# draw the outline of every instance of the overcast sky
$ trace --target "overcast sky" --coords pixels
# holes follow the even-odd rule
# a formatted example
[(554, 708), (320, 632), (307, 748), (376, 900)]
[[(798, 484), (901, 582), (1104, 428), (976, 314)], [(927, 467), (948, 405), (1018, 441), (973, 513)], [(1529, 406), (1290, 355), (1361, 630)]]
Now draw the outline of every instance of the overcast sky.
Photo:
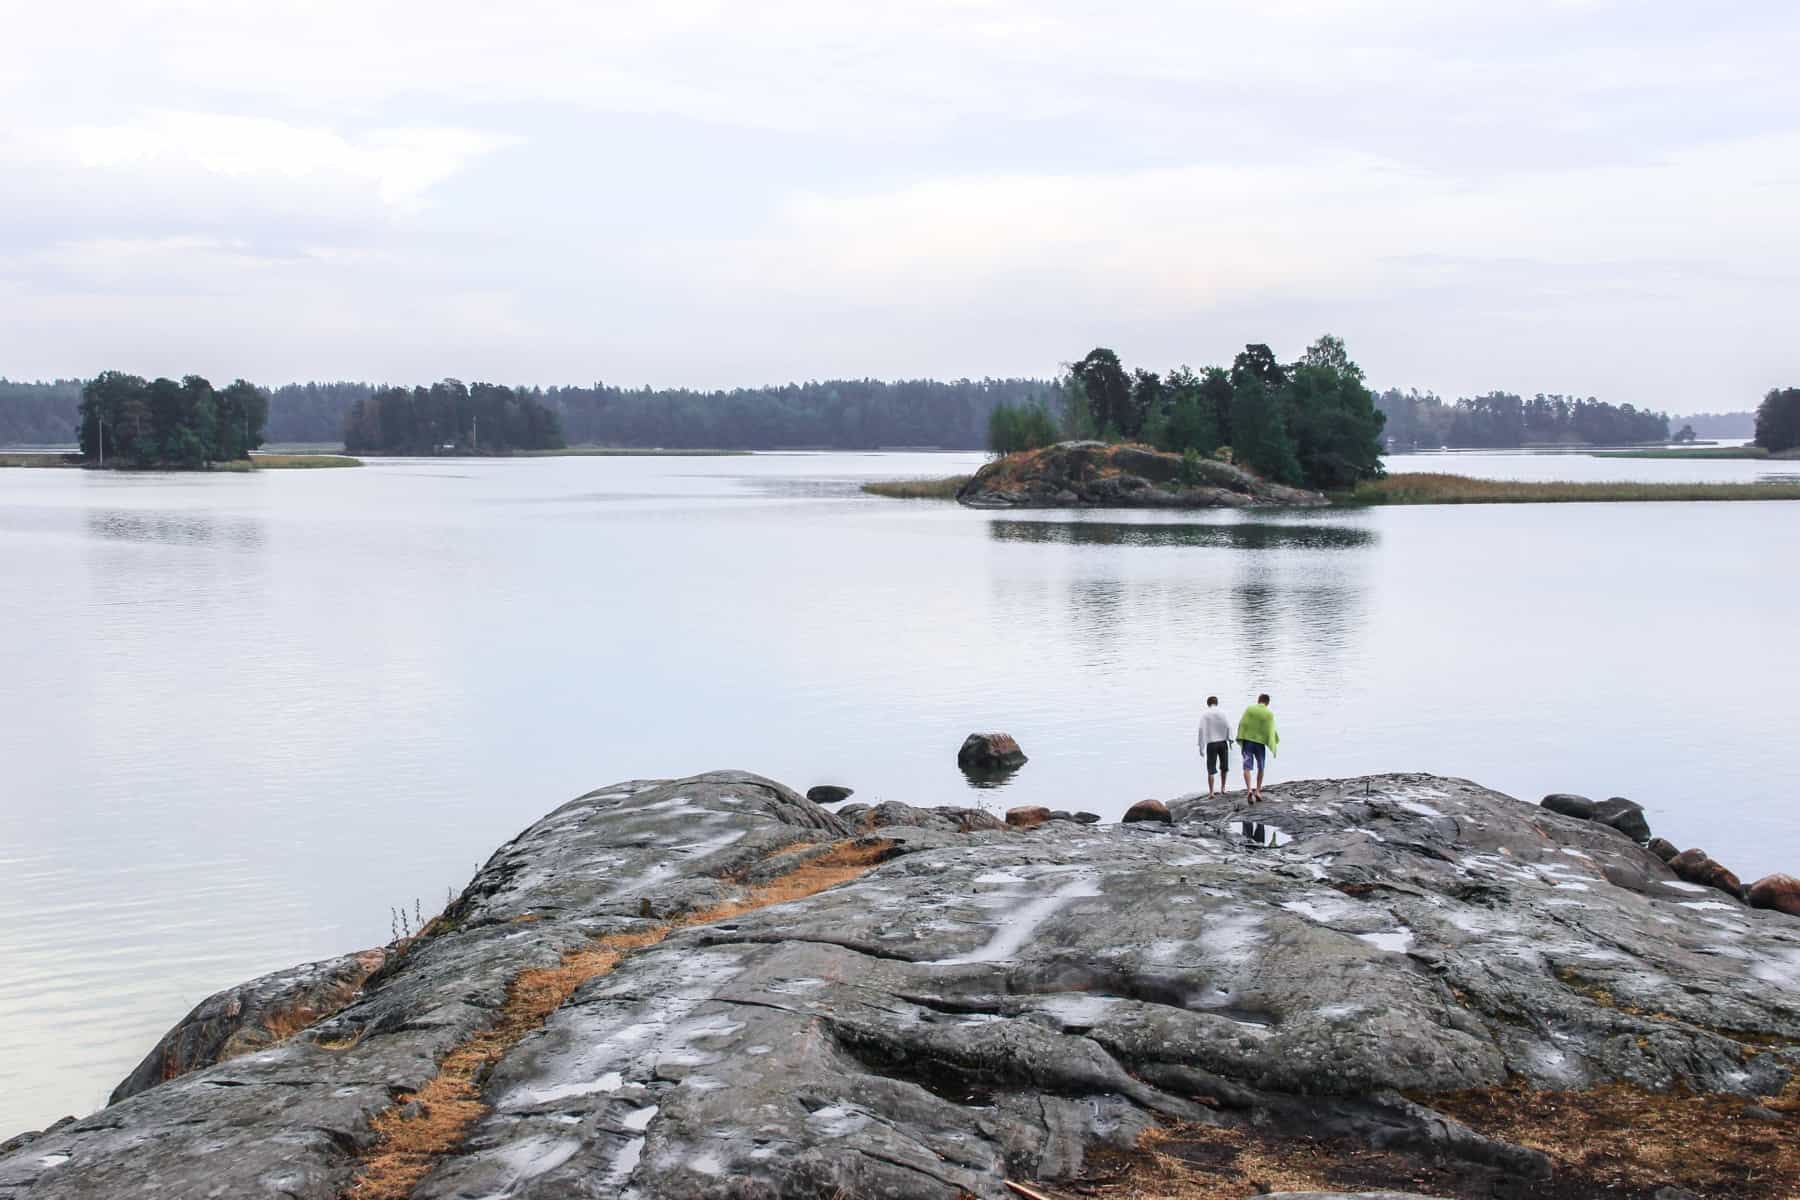
[(0, 375), (28, 379), (116, 369), (266, 381), (319, 378), (728, 386), (840, 375), (1047, 375), (1101, 343), (1150, 368), (1224, 361), (1249, 340), (1290, 358), (1323, 331), (1340, 334), (1375, 383), (1441, 391), (1567, 391), (1681, 411), (1750, 407), (1769, 386), (1800, 384), (1800, 6), (1794, 3), (1381, 0), (1091, 4), (1060, 0), (469, 1), (0, 3)]

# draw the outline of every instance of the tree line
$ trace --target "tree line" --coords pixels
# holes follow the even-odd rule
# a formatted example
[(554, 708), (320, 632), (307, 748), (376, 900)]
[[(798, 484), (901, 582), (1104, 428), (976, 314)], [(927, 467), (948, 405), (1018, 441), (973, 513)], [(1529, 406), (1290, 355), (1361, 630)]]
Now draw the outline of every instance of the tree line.
[(342, 436), (347, 452), (417, 455), (456, 453), (502, 454), (518, 450), (558, 449), (565, 445), (560, 418), (531, 391), (478, 382), (469, 387), (452, 378), (426, 387), (385, 387), (353, 403), (344, 418)]
[(108, 370), (83, 386), (78, 409), (78, 440), (82, 455), (98, 464), (144, 467), (200, 468), (212, 463), (244, 459), (263, 442), (268, 398), (253, 385), (241, 379), (219, 390), (203, 377), (191, 374), (178, 382), (168, 378), (148, 379)]
[[(626, 388), (599, 382), (589, 386), (509, 389), (522, 402), (526, 397), (555, 414), (569, 443), (644, 448), (662, 447), (736, 449), (925, 447), (974, 450), (984, 446), (989, 414), (1001, 403), (1061, 406), (1060, 385), (1053, 381), (1011, 378), (951, 381), (844, 379), (726, 390)], [(365, 382), (289, 383), (264, 392), (269, 401), (268, 440), (277, 443), (334, 443), (345, 437), (346, 422), (356, 405), (392, 388)], [(62, 444), (74, 435), (81, 382), (0, 383), (0, 444)]]
[(1593, 399), (1540, 393), (1528, 401), (1515, 394), (1497, 391), (1447, 404), (1435, 394), (1390, 389), (1375, 396), (1377, 406), (1387, 417), (1387, 442), (1393, 449), (1436, 448), (1510, 448), (1533, 444), (1569, 444), (1612, 445), (1668, 441), (1671, 419), (1664, 413), (1638, 409), (1629, 403), (1615, 405)]
[(1066, 402), (1059, 413), (1040, 405), (1008, 406), (991, 417), (989, 449), (1001, 453), (1043, 445), (1063, 437), (1143, 442), (1170, 452), (1227, 458), (1277, 482), (1330, 490), (1348, 489), (1361, 479), (1380, 474), (1382, 417), (1341, 339), (1326, 334), (1291, 363), (1281, 363), (1266, 344), (1248, 344), (1229, 366), (1179, 367), (1164, 375), (1140, 368), (1127, 372), (1114, 350), (1099, 347), (1069, 367), (1062, 383)]

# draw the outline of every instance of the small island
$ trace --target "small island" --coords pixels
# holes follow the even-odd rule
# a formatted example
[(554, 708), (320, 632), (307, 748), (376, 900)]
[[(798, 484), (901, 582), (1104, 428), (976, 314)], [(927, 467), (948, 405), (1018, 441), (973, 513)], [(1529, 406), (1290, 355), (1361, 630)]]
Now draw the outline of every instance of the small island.
[(110, 370), (83, 385), (78, 410), (78, 452), (32, 451), (0, 454), (0, 468), (82, 468), (86, 469), (243, 472), (270, 469), (312, 469), (362, 466), (361, 460), (342, 454), (261, 453), (268, 412), (268, 395), (242, 378), (221, 390), (199, 375), (151, 380)]

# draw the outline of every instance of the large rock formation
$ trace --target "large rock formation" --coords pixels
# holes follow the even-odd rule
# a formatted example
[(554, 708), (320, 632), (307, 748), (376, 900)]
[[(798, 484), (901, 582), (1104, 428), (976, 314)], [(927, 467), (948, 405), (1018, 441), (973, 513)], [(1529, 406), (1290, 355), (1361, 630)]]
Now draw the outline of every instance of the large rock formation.
[(961, 504), (983, 508), (1197, 508), (1267, 506), (1316, 507), (1328, 503), (1320, 493), (1274, 484), (1238, 466), (1210, 459), (1189, 460), (1141, 446), (1115, 445), (1099, 442), (1066, 442), (1045, 449), (1015, 453), (986, 464), (961, 487), (956, 497)]
[[(1661, 860), (1612, 829), (1521, 803), (1463, 781), (1410, 774), (1272, 786), (1253, 810), (1206, 798), (1170, 802), (1172, 824), (988, 826), (891, 803), (836, 816), (758, 776), (724, 774), (617, 784), (565, 804), (498, 851), (453, 906), (339, 1013), (284, 1041), (156, 1086), (0, 1156), (0, 1198), (177, 1197), (756, 1197), (993, 1198), (1020, 1180), (1054, 1195), (1059, 1181), (1202, 1163), (1206, 1173), (1208, 1196), (1276, 1190), (1374, 1194), (1384, 1186), (1455, 1196), (1648, 1196), (1666, 1184), (1714, 1195), (1777, 1195), (1800, 1183), (1800, 921), (1679, 880)], [(1683, 1162), (1648, 1154), (1632, 1188), (1607, 1190), (1636, 1152), (1630, 1127), (1612, 1129), (1608, 1157), (1588, 1156), (1589, 1117), (1622, 1097), (1647, 1121), (1661, 1104), (1727, 1104), (1718, 1129), (1755, 1128), (1728, 1153), (1682, 1110)], [(1754, 1158), (1756, 1192), (1695, 1189), (1696, 1175), (1735, 1154)], [(1251, 844), (1238, 833), (1247, 821), (1278, 835), (1279, 849)], [(1535, 1098), (1595, 1087), (1561, 1108)]]

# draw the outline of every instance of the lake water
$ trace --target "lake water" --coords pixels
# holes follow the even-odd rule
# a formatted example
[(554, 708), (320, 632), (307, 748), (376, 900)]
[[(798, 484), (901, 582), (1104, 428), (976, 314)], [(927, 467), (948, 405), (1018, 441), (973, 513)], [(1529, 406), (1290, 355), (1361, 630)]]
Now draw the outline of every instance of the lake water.
[[(742, 766), (796, 785), (847, 783), (861, 800), (1087, 808), (1114, 817), (1132, 801), (1205, 787), (1193, 729), (1208, 691), (1235, 714), (1257, 690), (1272, 692), (1284, 739), (1274, 778), (1420, 769), (1467, 776), (1532, 800), (1551, 789), (1638, 798), (1660, 834), (1708, 849), (1747, 878), (1800, 865), (1800, 773), (1790, 740), (1800, 663), (1792, 600), (1800, 590), (1800, 503), (1428, 507), (1294, 514), (987, 513), (861, 496), (861, 479), (971, 470), (978, 455), (776, 455), (755, 457), (388, 461), (353, 470), (198, 477), (0, 470), (0, 1135), (93, 1108), (175, 1019), (210, 991), (270, 969), (387, 941), (394, 907), (434, 911), (500, 843), (565, 798), (612, 780)], [(1800, 466), (1510, 455), (1409, 456), (1392, 467), (1535, 478), (1755, 479)], [(971, 791), (953, 765), (965, 733), (1008, 729), (1032, 759), (1005, 789)]]

